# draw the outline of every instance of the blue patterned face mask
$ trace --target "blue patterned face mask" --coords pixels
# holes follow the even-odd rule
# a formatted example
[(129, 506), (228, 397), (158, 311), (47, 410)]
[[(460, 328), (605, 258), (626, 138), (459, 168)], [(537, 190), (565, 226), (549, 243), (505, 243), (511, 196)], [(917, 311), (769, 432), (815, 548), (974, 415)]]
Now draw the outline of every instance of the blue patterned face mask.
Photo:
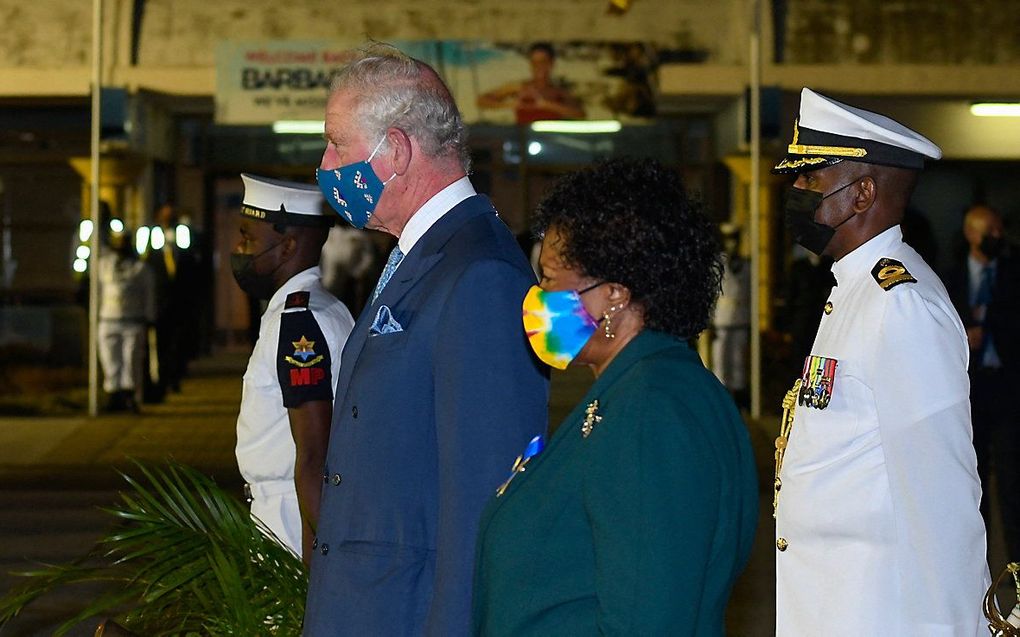
[(331, 207), (353, 226), (359, 229), (364, 228), (372, 216), (385, 185), (395, 177), (396, 173), (384, 182), (378, 178), (370, 163), (385, 140), (385, 135), (376, 146), (367, 160), (348, 164), (332, 170), (316, 169), (317, 179), (320, 190)]

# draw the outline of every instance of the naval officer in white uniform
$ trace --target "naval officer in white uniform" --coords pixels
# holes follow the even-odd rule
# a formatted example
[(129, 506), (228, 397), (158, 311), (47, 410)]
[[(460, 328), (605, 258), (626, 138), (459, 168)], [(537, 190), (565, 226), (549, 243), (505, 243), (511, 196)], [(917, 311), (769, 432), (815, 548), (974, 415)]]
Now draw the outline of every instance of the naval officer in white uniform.
[(324, 461), (343, 346), (354, 324), (349, 310), (323, 287), (318, 260), (334, 215), (323, 214), (323, 198), (317, 187), (242, 174), (245, 190), (241, 213), (240, 240), (231, 256), (232, 271), (240, 287), (253, 297), (269, 301), (259, 326), (259, 335), (243, 379), (242, 401), (238, 418), (236, 455), (251, 503), (252, 515), (263, 521), (276, 536), (299, 555), (309, 556), (318, 514)]
[(980, 492), (970, 420), (967, 339), (940, 278), (903, 239), (899, 224), (924, 160), (941, 158), (941, 150), (921, 135), (884, 116), (848, 106), (804, 88), (792, 144), (773, 172), (798, 173), (784, 209), (794, 239), (812, 252), (832, 257), (836, 282), (824, 307), (812, 351), (784, 405), (788, 409), (777, 444), (776, 506), (777, 636), (956, 637), (985, 634), (980, 607), (989, 580), (985, 558), (985, 529), (979, 511)]

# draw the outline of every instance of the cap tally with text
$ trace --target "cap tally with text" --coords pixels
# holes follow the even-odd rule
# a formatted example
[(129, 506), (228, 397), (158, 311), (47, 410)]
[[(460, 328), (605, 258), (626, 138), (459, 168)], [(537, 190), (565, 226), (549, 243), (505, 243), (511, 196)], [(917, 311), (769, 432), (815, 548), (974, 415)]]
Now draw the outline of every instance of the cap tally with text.
[(318, 187), (314, 185), (280, 180), (248, 174), (240, 174), (245, 188), (241, 211), (242, 216), (270, 223), (298, 226), (312, 226), (325, 227), (333, 225), (335, 218), (333, 214), (326, 215), (323, 208), (324, 199)]
[(801, 94), (799, 117), (794, 124), (793, 138), (786, 155), (773, 169), (772, 173), (789, 173), (804, 172), (826, 167), (846, 160), (919, 170), (923, 169), (925, 159), (940, 159), (942, 155), (940, 148), (923, 136), (886, 116), (847, 105), (804, 87)]

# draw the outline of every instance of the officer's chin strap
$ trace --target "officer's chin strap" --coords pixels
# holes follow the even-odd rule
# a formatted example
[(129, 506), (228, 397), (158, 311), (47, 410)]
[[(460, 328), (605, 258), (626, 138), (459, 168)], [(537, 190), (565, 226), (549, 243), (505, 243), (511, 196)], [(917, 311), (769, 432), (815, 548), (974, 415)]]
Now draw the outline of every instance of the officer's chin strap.
[(773, 512), (773, 517), (776, 518), (777, 514), (779, 494), (782, 486), (780, 474), (792, 427), (797, 400), (803, 380), (798, 379), (790, 390), (786, 393), (782, 402), (783, 413), (780, 425), (780, 434), (775, 440), (775, 466)]

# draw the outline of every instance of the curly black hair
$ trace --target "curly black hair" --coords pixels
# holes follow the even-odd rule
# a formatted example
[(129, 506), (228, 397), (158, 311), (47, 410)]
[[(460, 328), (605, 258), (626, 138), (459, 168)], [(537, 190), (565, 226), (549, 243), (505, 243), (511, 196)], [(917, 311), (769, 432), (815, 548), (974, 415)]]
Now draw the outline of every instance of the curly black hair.
[(693, 338), (707, 327), (715, 303), (720, 293), (723, 265), (717, 227), (703, 214), (700, 204), (688, 196), (679, 173), (649, 159), (612, 159), (563, 177), (537, 207), (534, 222), (535, 236), (543, 236), (548, 228), (555, 227), (563, 238), (562, 250), (565, 264), (597, 279), (622, 284), (630, 290), (632, 299), (642, 308), (646, 327), (668, 333), (683, 339)]

